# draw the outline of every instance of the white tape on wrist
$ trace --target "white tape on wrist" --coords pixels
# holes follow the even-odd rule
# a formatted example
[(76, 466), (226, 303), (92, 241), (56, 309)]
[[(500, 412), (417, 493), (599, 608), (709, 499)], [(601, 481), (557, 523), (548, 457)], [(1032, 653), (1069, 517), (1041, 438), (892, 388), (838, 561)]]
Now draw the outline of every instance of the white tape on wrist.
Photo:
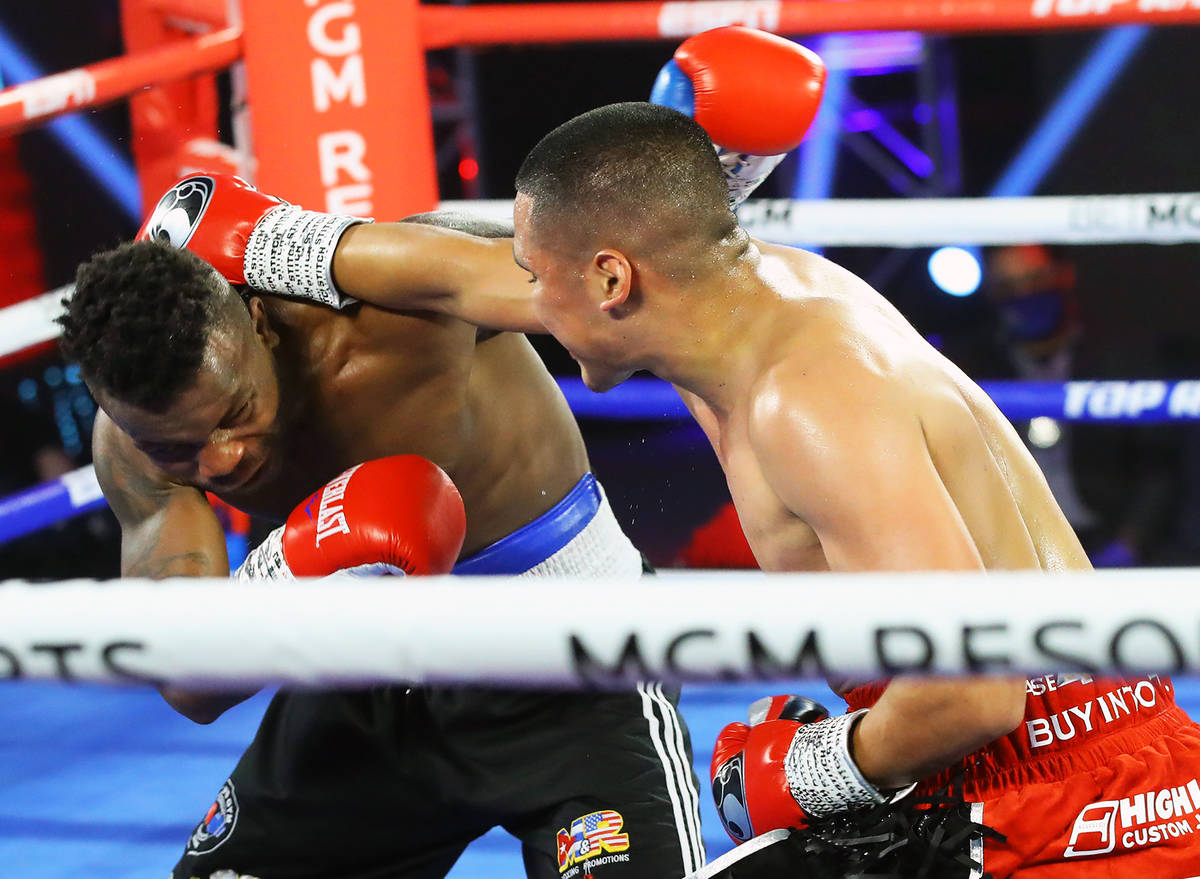
[(868, 710), (862, 710), (799, 726), (784, 760), (785, 773), (791, 793), (805, 813), (814, 817), (822, 817), (833, 813), (872, 806), (901, 798), (912, 790), (913, 785), (897, 792), (886, 794), (867, 781), (855, 763), (849, 751), (850, 736), (857, 722)]
[(730, 208), (737, 208), (758, 186), (785, 157), (787, 153), (770, 156), (760, 156), (728, 151), (718, 147), (718, 158), (725, 174), (729, 195)]
[(340, 293), (333, 282), (332, 265), (335, 248), (345, 229), (354, 224), (373, 222), (369, 219), (309, 211), (293, 205), (284, 205), (267, 213), (253, 229), (247, 242), (244, 260), (244, 275), (248, 284), (256, 288), (314, 300), (335, 308), (343, 308), (356, 300)]
[(245, 560), (232, 575), (235, 580), (242, 581), (265, 580), (288, 580), (296, 579), (285, 559), (282, 547), (283, 525), (270, 532), (260, 545), (250, 551)]

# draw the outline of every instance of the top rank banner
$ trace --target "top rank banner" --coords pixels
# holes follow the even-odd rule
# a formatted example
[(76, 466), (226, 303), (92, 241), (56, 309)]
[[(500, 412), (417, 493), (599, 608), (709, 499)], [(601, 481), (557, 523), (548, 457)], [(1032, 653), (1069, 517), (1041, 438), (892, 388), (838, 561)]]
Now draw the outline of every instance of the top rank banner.
[(243, 4), (246, 89), (257, 170), (254, 183), (263, 191), (309, 209), (392, 220), (435, 208), (437, 201), (436, 171), (423, 49), (419, 41), (415, 0), (251, 0)]

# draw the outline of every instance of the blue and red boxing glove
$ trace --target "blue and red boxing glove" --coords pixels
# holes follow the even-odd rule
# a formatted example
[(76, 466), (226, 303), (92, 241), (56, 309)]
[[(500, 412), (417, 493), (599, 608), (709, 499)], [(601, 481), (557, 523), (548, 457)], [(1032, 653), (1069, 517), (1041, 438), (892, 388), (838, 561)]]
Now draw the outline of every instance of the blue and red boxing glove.
[(717, 811), (728, 834), (737, 844), (777, 828), (804, 828), (813, 819), (845, 811), (868, 808), (905, 797), (914, 786), (895, 791), (881, 791), (863, 776), (851, 754), (851, 735), (866, 709), (832, 718), (821, 704), (801, 696), (781, 695), (758, 700), (749, 708), (749, 723), (731, 723), (722, 730), (715, 745), (710, 774)]
[(729, 183), (731, 205), (735, 207), (753, 191), (788, 152), (798, 146), (810, 128), (823, 96), (826, 74), (825, 65), (815, 53), (782, 37), (741, 26), (726, 26), (700, 33), (686, 40), (659, 74), (651, 93), (650, 102), (673, 108), (696, 119), (714, 141)]
[(791, 793), (784, 768), (784, 762), (797, 730), (802, 724), (819, 722), (829, 716), (827, 710), (817, 702), (800, 696), (782, 695), (758, 700), (749, 709), (749, 723), (734, 722), (724, 727), (717, 738), (710, 768), (710, 778), (717, 812), (729, 836), (739, 844), (769, 830), (786, 827), (804, 827), (806, 815)]

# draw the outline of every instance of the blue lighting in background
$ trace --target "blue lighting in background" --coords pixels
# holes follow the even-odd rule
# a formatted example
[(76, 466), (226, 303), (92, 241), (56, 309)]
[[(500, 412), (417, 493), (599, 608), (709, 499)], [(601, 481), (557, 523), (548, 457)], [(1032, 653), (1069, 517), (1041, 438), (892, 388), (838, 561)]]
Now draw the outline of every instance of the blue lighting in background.
[(29, 404), (35, 403), (38, 398), (38, 386), (36, 381), (27, 377), (19, 382), (18, 389), (18, 393), (20, 398), (24, 403)]
[[(842, 123), (841, 119), (852, 73), (847, 67), (827, 68), (824, 96), (810, 133), (800, 147), (799, 168), (793, 190), (793, 197), (799, 199), (823, 199), (828, 197), (832, 189), (836, 166), (838, 140)], [(838, 53), (848, 38), (839, 35), (823, 37), (815, 51), (823, 57), (828, 53)]]
[[(1111, 29), (1100, 37), (1073, 77), (1046, 112), (1037, 127), (988, 193), (991, 197), (1024, 197), (1034, 193), (1150, 32), (1149, 26), (1131, 25)], [(966, 287), (965, 279), (980, 266), (976, 248), (941, 248), (930, 257), (929, 270), (934, 283), (949, 294), (958, 296), (971, 295), (982, 280), (981, 274), (965, 292), (955, 292)], [(956, 287), (953, 281), (948, 282), (937, 272), (946, 272), (956, 281), (960, 264), (964, 282)], [(975, 265), (974, 271), (962, 256), (938, 256), (947, 252), (966, 254)]]
[(928, 269), (931, 277), (936, 285), (948, 294), (959, 297), (971, 295), (978, 289), (982, 280), (982, 268), (978, 254), (971, 249), (953, 246), (941, 247), (932, 253), (928, 262)]
[[(135, 221), (140, 220), (142, 210), (140, 185), (132, 164), (111, 144), (104, 139), (89, 122), (76, 116), (62, 116), (49, 123), (46, 127), (103, 189), (108, 192), (126, 214)], [(44, 74), (0, 24), (0, 76), (10, 85), (41, 78)]]
[(1081, 128), (1089, 115), (1150, 32), (1149, 26), (1131, 25), (1111, 29), (1100, 38), (1071, 81), (1047, 111), (1038, 127), (1006, 169), (988, 194), (994, 197), (1020, 197), (1032, 194)]

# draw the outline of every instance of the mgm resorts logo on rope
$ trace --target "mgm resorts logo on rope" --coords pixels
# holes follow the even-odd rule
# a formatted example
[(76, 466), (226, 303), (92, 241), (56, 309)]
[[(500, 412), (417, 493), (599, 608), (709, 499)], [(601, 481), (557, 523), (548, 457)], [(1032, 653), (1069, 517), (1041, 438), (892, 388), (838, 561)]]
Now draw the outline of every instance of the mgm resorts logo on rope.
[(1082, 619), (1049, 619), (1025, 628), (1002, 622), (973, 623), (962, 619), (951, 625), (863, 625), (860, 633), (850, 633), (843, 627), (826, 630), (798, 626), (783, 644), (779, 631), (721, 631), (698, 627), (673, 633), (626, 632), (603, 640), (575, 632), (567, 636), (573, 672), (584, 683), (605, 686), (646, 679), (724, 681), (785, 679), (828, 676), (848, 671), (887, 675), (949, 671), (969, 673), (1010, 672), (1017, 669), (1053, 668), (1092, 675), (1105, 672), (1179, 674), (1198, 664), (1200, 638), (1195, 620), (1139, 617), (1102, 626)]

